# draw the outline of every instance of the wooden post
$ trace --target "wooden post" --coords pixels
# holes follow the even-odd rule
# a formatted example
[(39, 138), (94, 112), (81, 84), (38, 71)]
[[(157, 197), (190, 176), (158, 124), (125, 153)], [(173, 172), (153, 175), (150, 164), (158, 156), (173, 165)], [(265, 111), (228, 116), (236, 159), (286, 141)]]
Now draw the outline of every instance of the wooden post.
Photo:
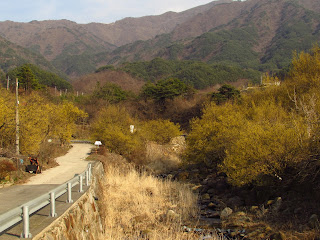
[(19, 117), (19, 104), (18, 89), (19, 85), (18, 87), (18, 78), (16, 78), (16, 120), (15, 118), (16, 122), (16, 144), (15, 142), (16, 148), (16, 154), (19, 155), (20, 153), (20, 144), (19, 140), (20, 138), (20, 134)]

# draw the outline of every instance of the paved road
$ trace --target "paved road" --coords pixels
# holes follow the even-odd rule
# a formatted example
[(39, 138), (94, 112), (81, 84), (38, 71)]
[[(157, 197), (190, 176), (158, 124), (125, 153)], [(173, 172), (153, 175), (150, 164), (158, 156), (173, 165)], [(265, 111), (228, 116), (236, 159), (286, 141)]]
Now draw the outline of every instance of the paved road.
[[(29, 230), (33, 237), (35, 236), (48, 226), (65, 212), (68, 208), (72, 206), (72, 203), (66, 203), (67, 198), (66, 193), (56, 200), (56, 209), (57, 217), (49, 217), (50, 209), (50, 204), (30, 216), (30, 228)], [(4, 232), (0, 234), (0, 240), (20, 240), (21, 233), (23, 232), (23, 225), (21, 222)], [(77, 201), (83, 194), (73, 188), (72, 191), (72, 200)], [(83, 186), (84, 193), (90, 187)]]
[(73, 146), (66, 155), (58, 158), (56, 160), (59, 164), (59, 166), (44, 171), (40, 174), (34, 176), (30, 178), (28, 182), (22, 185), (17, 185), (1, 189), (0, 190), (0, 214), (1, 214), (11, 209), (19, 206), (55, 188), (61, 184), (71, 179), (77, 174), (82, 173), (86, 169), (88, 162), (84, 160), (90, 152), (93, 145), (89, 144), (73, 144)]

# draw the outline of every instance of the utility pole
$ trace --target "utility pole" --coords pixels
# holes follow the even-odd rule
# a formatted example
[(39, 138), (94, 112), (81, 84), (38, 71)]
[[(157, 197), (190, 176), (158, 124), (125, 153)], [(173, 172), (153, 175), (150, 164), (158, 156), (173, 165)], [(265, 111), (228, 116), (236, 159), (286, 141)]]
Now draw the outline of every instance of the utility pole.
[(20, 136), (19, 119), (19, 104), (18, 87), (18, 78), (16, 78), (16, 145), (15, 143), (16, 147), (16, 154), (19, 155), (20, 153), (20, 144), (19, 139), (20, 141)]
[(10, 79), (8, 75), (7, 80), (7, 90), (9, 90), (9, 85)]

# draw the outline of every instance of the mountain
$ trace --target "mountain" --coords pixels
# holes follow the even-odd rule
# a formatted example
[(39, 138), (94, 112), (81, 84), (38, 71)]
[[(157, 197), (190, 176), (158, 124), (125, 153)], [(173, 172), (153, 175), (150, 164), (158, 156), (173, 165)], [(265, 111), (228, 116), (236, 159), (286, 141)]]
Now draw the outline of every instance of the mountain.
[(94, 71), (96, 68), (96, 62), (102, 62), (101, 57), (97, 57), (96, 54), (109, 52), (120, 46), (140, 40), (147, 40), (164, 33), (170, 33), (175, 27), (202, 12), (207, 10), (216, 5), (227, 2), (231, 2), (233, 0), (220, 0), (181, 12), (182, 13), (169, 12), (156, 16), (148, 16), (137, 18), (126, 18), (111, 24), (92, 23), (88, 24), (78, 24), (74, 22), (66, 20), (50, 21), (32, 21), (28, 23), (19, 23), (10, 21), (0, 22), (0, 35), (8, 40), (25, 48), (41, 54), (48, 60), (52, 62), (55, 66), (69, 75), (80, 75), (85, 73)]
[(147, 16), (136, 18), (128, 17), (114, 23), (110, 24), (105, 24), (93, 23), (81, 25), (94, 35), (111, 43), (119, 47), (120, 46), (140, 40), (146, 40), (151, 39), (158, 35), (169, 33), (174, 30), (176, 26), (183, 23), (197, 15), (215, 6), (220, 4), (233, 2), (231, 0), (219, 0), (184, 11), (179, 13), (175, 12), (167, 12), (163, 14), (159, 15), (151, 16)]
[(66, 20), (60, 20), (58, 21), (34, 21), (27, 23), (22, 23), (7, 21), (0, 23), (0, 32), (1, 36), (14, 43), (42, 54), (44, 56), (49, 60), (53, 60), (58, 56), (62, 54), (69, 54), (73, 55), (80, 54), (84, 52), (97, 52), (114, 49), (116, 47), (87, 31), (87, 29), (74, 22)]
[(32, 21), (28, 23), (21, 23), (9, 21), (0, 22), (0, 35), (12, 42), (43, 54), (47, 59), (52, 60), (58, 56), (63, 52), (67, 52), (74, 55), (86, 52), (96, 52), (112, 50), (116, 47), (139, 40), (145, 40), (150, 39), (159, 34), (168, 33), (172, 31), (175, 26), (184, 22), (190, 18), (218, 4), (226, 2), (231, 2), (231, 0), (222, 0), (197, 7), (180, 13), (172, 12), (168, 12), (161, 15), (153, 16), (148, 16), (137, 18), (126, 18), (111, 24), (92, 23), (88, 24), (78, 24), (69, 20), (47, 21)]
[(105, 55), (104, 63), (113, 64), (119, 64), (129, 61), (151, 60), (156, 57), (168, 59), (201, 60), (210, 63), (220, 62), (235, 65), (246, 68), (252, 68), (264, 71), (280, 69), (289, 66), (294, 51), (308, 50), (316, 43), (320, 43), (320, 14), (319, 10), (320, 0), (249, 0), (244, 2), (233, 2), (216, 5), (179, 25), (171, 33), (161, 35), (146, 41), (139, 41), (121, 47)]
[(57, 68), (70, 76), (77, 76), (92, 72), (100, 66), (111, 64), (116, 65), (133, 61), (149, 61), (157, 57), (172, 60), (190, 60), (203, 61), (209, 63), (219, 63), (263, 71), (272, 71), (287, 67), (290, 63), (293, 51), (309, 50), (313, 44), (320, 42), (320, 0), (251, 0), (243, 1), (221, 0), (178, 13), (169, 12), (156, 16), (148, 16), (137, 18), (126, 18), (111, 24), (92, 23), (88, 24), (78, 24), (67, 20), (51, 21), (33, 21), (28, 23), (0, 22), (0, 35), (10, 41), (35, 52), (41, 54)]
[(56, 73), (61, 74), (52, 64), (41, 55), (17, 45), (8, 41), (2, 37), (0, 37), (0, 69), (5, 70), (3, 71), (8, 72), (9, 70), (26, 63), (31, 63), (41, 67), (42, 68), (49, 71)]

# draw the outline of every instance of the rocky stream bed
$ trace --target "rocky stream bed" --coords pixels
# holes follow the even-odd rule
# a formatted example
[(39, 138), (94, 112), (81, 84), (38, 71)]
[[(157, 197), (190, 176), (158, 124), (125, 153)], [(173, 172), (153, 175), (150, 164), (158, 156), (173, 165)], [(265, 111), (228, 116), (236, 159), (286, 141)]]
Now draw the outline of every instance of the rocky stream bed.
[[(197, 166), (189, 166), (189, 169), (181, 169), (162, 176), (171, 178), (179, 181), (188, 182), (192, 190), (200, 196), (198, 201), (200, 212), (199, 222), (196, 228), (192, 228), (188, 226), (183, 227), (185, 232), (197, 232), (201, 236), (200, 239), (215, 239), (213, 236), (219, 235), (221, 239), (250, 239), (255, 240), (262, 239), (279, 240), (288, 239), (287, 232), (279, 227), (275, 227), (276, 224), (272, 224), (272, 220), (284, 219), (296, 216), (304, 210), (302, 207), (293, 207), (281, 197), (277, 196), (270, 199), (263, 197), (259, 196), (256, 190), (241, 188), (234, 188), (228, 184), (226, 175), (217, 173), (212, 169), (205, 168)], [(300, 221), (296, 234), (310, 231), (313, 232), (320, 228), (318, 215), (309, 213), (308, 218)], [(309, 238), (312, 239), (320, 239), (318, 238)], [(262, 201), (263, 198), (267, 199)]]

